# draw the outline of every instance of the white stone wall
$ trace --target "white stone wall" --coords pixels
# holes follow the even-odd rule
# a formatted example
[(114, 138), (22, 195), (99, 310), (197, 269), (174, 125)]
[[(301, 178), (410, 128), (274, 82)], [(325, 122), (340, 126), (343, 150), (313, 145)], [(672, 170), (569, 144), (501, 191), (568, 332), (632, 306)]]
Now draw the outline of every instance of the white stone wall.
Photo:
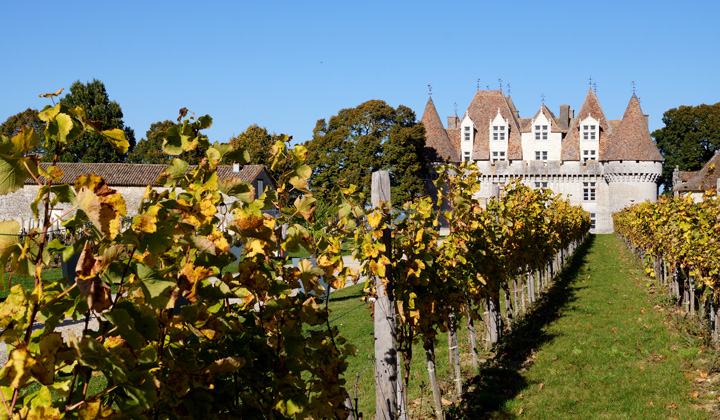
[[(37, 196), (39, 189), (38, 185), (27, 185), (13, 193), (0, 196), (0, 221), (13, 220), (17, 221), (23, 228), (28, 229), (42, 225), (42, 221), (35, 221), (30, 206)], [(111, 186), (122, 195), (126, 203), (127, 217), (131, 217), (137, 215), (146, 187), (124, 186)], [(66, 203), (62, 203), (52, 210), (55, 215), (60, 215), (70, 210), (72, 206)], [(273, 188), (271, 180), (262, 172), (259, 178), (262, 182), (265, 188)], [(237, 199), (230, 197), (225, 197), (224, 202), (229, 206)], [(74, 211), (64, 218), (65, 219), (74, 216)], [(258, 188), (257, 179), (253, 183), (253, 187)], [(167, 190), (163, 188), (156, 187), (155, 190), (160, 191)], [(39, 214), (42, 215), (42, 209)]]
[[(536, 182), (547, 182), (548, 188), (570, 200), (571, 204), (581, 206), (587, 211), (595, 215), (595, 228), (591, 233), (613, 233), (612, 214), (631, 204), (648, 200), (657, 201), (657, 180), (662, 171), (662, 165), (658, 162), (603, 162), (591, 161), (585, 162), (571, 161), (563, 162), (556, 160), (547, 162), (531, 161), (495, 162), (483, 161), (476, 162), (482, 174), (482, 186), (477, 198), (485, 199), (490, 197), (493, 184), (506, 185), (514, 179), (522, 178), (524, 184), (534, 188)], [(595, 182), (595, 201), (584, 199), (584, 182)]]

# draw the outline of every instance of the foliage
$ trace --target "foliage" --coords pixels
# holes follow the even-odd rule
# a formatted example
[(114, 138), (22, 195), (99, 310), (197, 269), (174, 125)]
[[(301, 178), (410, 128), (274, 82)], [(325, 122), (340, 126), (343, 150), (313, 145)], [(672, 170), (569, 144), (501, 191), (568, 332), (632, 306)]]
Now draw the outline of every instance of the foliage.
[(672, 173), (677, 165), (681, 171), (697, 171), (720, 149), (720, 103), (712, 105), (684, 106), (670, 109), (663, 114), (663, 122), (666, 126), (651, 133), (657, 144), (659, 150), (665, 159), (663, 167), (663, 177), (661, 182), (666, 190), (672, 190)]
[[(403, 205), (400, 215), (394, 215), (388, 203), (380, 203), (380, 207), (366, 211), (362, 205), (341, 207), (341, 214), (350, 213), (366, 222), (350, 226), (357, 247), (352, 256), (363, 264), (363, 272), (368, 278), (365, 287), (371, 296), (376, 294), (375, 281), (382, 282), (394, 298), (399, 325), (398, 348), (405, 360), (405, 388), (411, 376), (409, 371), (413, 343), (421, 341), (425, 349), (433, 353), (439, 331), (445, 331), (450, 314), (463, 313), (468, 301), (481, 308), (486, 299), (498, 299), (500, 290), (512, 277), (549, 263), (559, 250), (585, 235), (590, 227), (589, 213), (546, 190), (534, 190), (517, 181), (508, 185), (500, 197), (490, 199), (485, 206), (477, 197), (481, 183), (477, 165), (464, 162), (458, 168), (441, 165), (436, 183), (438, 198), (421, 197)], [(448, 220), (451, 228), (448, 236), (441, 241), (437, 227), (441, 216)], [(440, 214), (443, 202), (448, 203), (451, 210)], [(344, 192), (349, 198), (355, 191), (345, 188)], [(478, 311), (469, 311), (474, 318), (480, 318)], [(355, 203), (363, 203), (362, 199), (355, 198)], [(537, 243), (547, 244), (542, 249)]]
[[(273, 179), (279, 179), (279, 174), (269, 169), (269, 165), (271, 154), (270, 154), (272, 147), (283, 135), (269, 134), (267, 128), (258, 126), (256, 123), (247, 128), (244, 132), (230, 139), (229, 143), (235, 148), (241, 148), (247, 150), (250, 156), (249, 163), (254, 164), (265, 165), (270, 175)], [(226, 161), (225, 164), (232, 164), (232, 161)]]
[(118, 103), (110, 100), (104, 84), (95, 78), (92, 82), (84, 83), (77, 81), (73, 83), (68, 94), (59, 101), (69, 108), (81, 107), (84, 111), (88, 123), (92, 122), (97, 130), (103, 130), (118, 129), (122, 131), (129, 145), (127, 150), (123, 152), (115, 149), (94, 132), (87, 132), (76, 141), (63, 147), (57, 147), (52, 141), (47, 150), (49, 156), (47, 160), (51, 158), (56, 150), (62, 150), (57, 159), (61, 162), (124, 162), (127, 156), (128, 151), (133, 149), (136, 143), (133, 129), (124, 125), (122, 109)]
[(655, 256), (668, 263), (673, 270), (677, 266), (716, 293), (720, 285), (720, 268), (716, 265), (720, 255), (720, 245), (717, 240), (720, 234), (720, 210), (716, 191), (707, 191), (702, 201), (695, 203), (690, 195), (682, 197), (662, 197), (655, 203), (647, 202), (626, 208), (613, 216), (616, 232), (627, 239), (635, 246), (644, 250), (647, 257)]
[[(218, 143), (210, 145), (201, 132), (212, 124), (209, 116), (189, 117), (162, 133), (165, 153), (175, 155), (207, 146), (204, 160), (190, 171), (187, 162), (175, 158), (161, 177), (167, 190), (160, 192), (148, 188), (130, 227), (123, 230), (120, 221), (126, 212), (124, 198), (94, 174), (80, 176), (73, 185), (54, 185), (63, 174), (56, 165), (42, 172), (26, 154), (38, 144), (38, 136), (28, 126), (11, 138), (3, 136), (0, 159), (3, 194), (22, 188), (26, 176), (46, 177), (32, 208), (44, 224), (19, 243), (15, 234), (19, 228), (17, 222), (0, 222), (0, 245), (0, 260), (16, 275), (34, 275), (34, 288), (28, 291), (16, 284), (0, 308), (2, 337), (8, 345), (9, 361), (0, 373), (1, 417), (33, 418), (229, 418), (343, 417), (347, 414), (343, 404), (347, 396), (341, 376), (346, 366), (345, 359), (356, 351), (328, 323), (328, 311), (319, 297), (325, 292), (319, 278), (339, 289), (353, 271), (342, 266), (341, 241), (332, 232), (316, 242), (298, 222), (313, 218), (314, 200), (306, 185), (311, 170), (305, 163), (305, 147), (290, 148), (281, 140), (272, 149), (272, 168), (281, 174), (277, 189), (256, 199), (252, 186), (237, 179), (219, 181), (215, 169), (225, 157), (244, 163), (248, 153)], [(99, 131), (81, 107), (71, 108), (62, 102), (39, 113), (46, 123), (45, 140), (54, 146), (55, 158), (86, 133), (99, 134), (124, 154), (129, 146), (121, 129)], [(72, 246), (47, 241), (50, 208), (59, 201), (71, 204), (77, 212), (62, 223), (79, 238)], [(66, 259), (78, 252), (77, 282), (71, 286), (43, 275), (52, 255), (61, 253)], [(305, 259), (294, 269), (281, 254), (303, 248), (319, 254), (317, 267)], [(67, 317), (87, 320), (83, 334), (64, 337), (54, 330)], [(227, 232), (217, 230), (220, 223), (217, 206), (224, 200), (223, 194), (232, 198)], [(295, 212), (272, 218), (263, 211), (286, 207), (292, 191), (300, 194), (293, 201)], [(229, 251), (232, 242), (244, 245), (235, 275), (226, 270), (236, 258)], [(107, 379), (105, 387), (90, 396), (87, 384), (97, 374)], [(99, 328), (96, 332), (86, 327), (91, 314), (98, 316)], [(115, 297), (110, 297), (110, 284), (119, 287)], [(306, 292), (290, 293), (302, 284)], [(31, 329), (34, 322), (42, 322), (40, 329)]]
[(370, 100), (355, 108), (343, 109), (327, 123), (324, 118), (318, 121), (314, 130), (313, 139), (307, 142), (308, 154), (308, 162), (313, 168), (312, 189), (321, 202), (332, 196), (332, 192), (337, 182), (347, 182), (359, 185), (364, 193), (364, 197), (369, 197), (371, 173), (378, 170), (390, 170), (393, 206), (399, 207), (409, 200), (424, 195), (422, 176), (428, 174), (427, 163), (423, 153), (425, 142), (424, 129), (421, 123), (417, 122), (414, 112), (409, 108), (401, 105), (396, 109), (380, 100)]
[[(169, 164), (174, 157), (163, 152), (163, 134), (179, 124), (169, 120), (154, 122), (146, 133), (146, 137), (140, 140), (128, 155), (127, 160), (128, 163), (162, 164)], [(183, 152), (177, 157), (187, 162), (191, 165), (198, 165), (205, 155), (208, 147), (198, 147), (192, 150)]]
[[(30, 126), (39, 137), (39, 143), (41, 146), (44, 142), (43, 133), (45, 124), (38, 116), (38, 111), (34, 109), (29, 108), (10, 117), (0, 125), (0, 134), (10, 138), (21, 131), (24, 126)], [(29, 153), (42, 153), (42, 147)]]

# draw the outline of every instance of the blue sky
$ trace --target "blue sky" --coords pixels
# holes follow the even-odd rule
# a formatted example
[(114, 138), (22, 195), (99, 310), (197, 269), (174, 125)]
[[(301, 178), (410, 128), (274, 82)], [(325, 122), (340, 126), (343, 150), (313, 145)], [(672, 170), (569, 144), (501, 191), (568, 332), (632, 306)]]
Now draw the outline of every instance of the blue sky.
[(541, 104), (541, 94), (553, 113), (565, 102), (578, 111), (587, 91), (590, 76), (597, 85), (597, 94), (608, 119), (620, 119), (632, 94), (632, 80), (652, 130), (662, 127), (662, 112), (677, 106), (720, 102), (720, 7), (717, 2), (677, 1), (530, 2), (493, 0), (478, 2), (402, 1), (291, 1), (186, 2), (182, 1), (66, 2), (3, 2), (0, 36), (4, 59), (0, 71), (3, 93), (0, 97), (0, 121), (28, 107), (41, 109), (49, 101), (37, 95), (69, 87), (74, 81), (98, 79), (105, 83), (109, 96), (123, 108), (125, 124), (133, 128), (139, 141), (153, 122), (176, 118), (178, 109), (186, 107), (198, 115), (211, 114), (215, 123), (207, 133), (212, 141), (224, 142), (255, 122), (273, 132), (290, 134), (298, 141), (310, 140), (316, 121), (371, 99), (381, 99), (393, 106), (408, 105), (421, 117), (431, 83), (434, 101), (443, 120), (454, 113), (455, 102), (461, 115), (472, 98), (479, 78), (481, 89), (510, 85), (511, 96), (522, 117), (532, 117)]

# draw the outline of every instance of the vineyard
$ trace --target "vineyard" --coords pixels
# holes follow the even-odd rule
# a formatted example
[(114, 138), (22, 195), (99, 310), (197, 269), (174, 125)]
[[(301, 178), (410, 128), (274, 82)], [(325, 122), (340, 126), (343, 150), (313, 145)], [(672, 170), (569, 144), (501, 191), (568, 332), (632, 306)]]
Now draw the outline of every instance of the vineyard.
[(708, 191), (700, 202), (694, 202), (691, 196), (667, 198), (662, 196), (656, 203), (647, 202), (627, 208), (613, 216), (617, 233), (644, 263), (648, 274), (655, 278), (660, 284), (667, 287), (668, 293), (687, 314), (704, 322), (716, 346), (719, 340), (718, 309), (720, 278), (720, 270), (717, 263), (720, 259), (720, 246), (718, 239), (720, 232), (720, 209), (718, 205), (716, 192)]
[[(374, 303), (376, 408), (378, 418), (407, 417), (405, 392), (410, 384), (414, 342), (422, 345), (438, 418), (444, 415), (435, 369), (439, 332), (447, 332), (457, 395), (463, 393), (456, 331), (460, 322), (467, 326), (473, 365), (480, 363), (475, 348), (495, 346), (540, 296), (586, 236), (590, 225), (589, 214), (546, 189), (532, 189), (515, 181), (484, 203), (474, 198), (480, 187), (478, 168), (471, 164), (439, 167), (435, 194), (393, 209), (388, 198), (377, 199), (372, 209), (353, 185), (338, 185), (331, 203), (322, 204), (334, 210), (321, 227), (314, 216), (319, 205), (307, 185), (313, 171), (305, 162), (306, 148), (280, 140), (273, 146), (269, 166), (278, 176), (276, 188), (256, 195), (252, 186), (234, 179), (219, 181), (215, 170), (221, 161), (247, 162), (248, 152), (210, 141), (201, 133), (213, 123), (209, 116), (196, 117), (183, 109), (178, 125), (161, 134), (165, 153), (176, 156), (203, 146), (208, 152), (197, 167), (176, 158), (160, 177), (166, 191), (147, 189), (138, 212), (126, 229), (122, 222), (127, 213), (124, 198), (93, 173), (78, 178), (73, 185), (57, 184), (63, 173), (55, 164), (44, 171), (30, 152), (36, 148), (39, 136), (28, 128), (0, 142), (0, 195), (17, 191), (29, 177), (41, 187), (32, 208), (39, 225), (20, 240), (18, 222), (0, 221), (0, 259), (5, 287), (16, 275), (35, 278), (32, 290), (15, 284), (0, 309), (1, 338), (8, 344), (8, 362), (0, 373), (0, 418), (343, 418), (360, 416), (350, 397), (351, 379), (345, 377), (347, 359), (357, 351), (332, 325), (325, 285), (338, 290), (352, 279), (365, 278), (366, 299)], [(85, 132), (97, 132), (123, 152), (129, 147), (121, 130), (104, 131), (86, 118), (84, 110), (60, 105), (46, 107), (39, 116), (46, 123), (45, 146), (57, 156)], [(68, 260), (79, 254), (74, 284), (43, 275), (55, 255)], [(58, 222), (78, 240), (66, 245), (48, 237), (48, 230)], [(68, 318), (86, 323), (81, 335), (62, 336), (56, 328)], [(360, 273), (344, 265), (342, 253), (347, 248), (361, 265)], [(68, 203), (74, 208), (54, 221), (51, 209), (58, 203)], [(303, 250), (315, 257), (292, 265), (288, 255)], [(99, 329), (87, 328), (92, 313), (98, 316)], [(230, 251), (231, 246), (243, 246), (239, 260)], [(441, 238), (439, 225), (448, 224), (449, 234)], [(692, 274), (705, 283), (713, 273)], [(230, 202), (227, 217), (217, 209)], [(107, 380), (98, 390), (96, 377)]]

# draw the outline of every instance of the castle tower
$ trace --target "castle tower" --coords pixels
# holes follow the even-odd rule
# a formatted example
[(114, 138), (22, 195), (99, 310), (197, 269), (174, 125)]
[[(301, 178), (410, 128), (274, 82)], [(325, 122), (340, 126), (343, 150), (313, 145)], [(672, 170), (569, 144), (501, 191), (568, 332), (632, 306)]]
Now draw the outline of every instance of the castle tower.
[(611, 213), (615, 213), (630, 205), (648, 200), (653, 202), (657, 200), (658, 180), (662, 173), (662, 166), (663, 158), (650, 135), (647, 118), (642, 112), (638, 98), (634, 93), (618, 127), (605, 143), (601, 145), (599, 159), (603, 162), (605, 179), (608, 184), (611, 199), (609, 209)]

